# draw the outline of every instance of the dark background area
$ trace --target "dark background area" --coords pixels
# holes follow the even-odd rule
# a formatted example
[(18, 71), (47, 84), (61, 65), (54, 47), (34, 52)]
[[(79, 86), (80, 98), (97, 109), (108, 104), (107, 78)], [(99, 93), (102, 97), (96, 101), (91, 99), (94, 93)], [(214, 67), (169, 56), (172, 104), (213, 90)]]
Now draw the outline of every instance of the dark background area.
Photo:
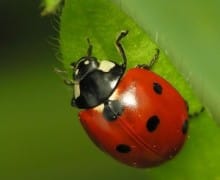
[(0, 154), (0, 179), (24, 179), (67, 179), (73, 175), (74, 169), (72, 151), (74, 143), (74, 135), (72, 130), (73, 124), (73, 113), (69, 103), (71, 92), (64, 86), (61, 78), (52, 70), (57, 66), (61, 66), (56, 57), (58, 41), (56, 40), (58, 36), (57, 26), (58, 16), (41, 17), (40, 1), (9, 1), (5, 0), (0, 2), (0, 80), (1, 84), (0, 89)]
[[(40, 15), (41, 11), (40, 2), (28, 1), (22, 0), (24, 1), (8, 1), (4, 0), (0, 2), (0, 20), (1, 24), (0, 33), (0, 47), (1, 55), (6, 58), (12, 57), (10, 60), (3, 60), (1, 57), (1, 62), (5, 66), (1, 66), (1, 68), (6, 68), (8, 65), (11, 68), (18, 65), (22, 63), (26, 64), (27, 63), (32, 61), (31, 58), (28, 62), (25, 58), (21, 59), (20, 63), (14, 57), (24, 55), (28, 55), (32, 53), (37, 53), (36, 51), (49, 54), (50, 49), (49, 43), (53, 38), (57, 37), (58, 32), (54, 29), (57, 27), (56, 21), (56, 17), (54, 16), (41, 17)], [(54, 45), (56, 45), (54, 40)], [(44, 62), (46, 60), (41, 60)], [(34, 61), (31, 63), (30, 64), (34, 63)]]

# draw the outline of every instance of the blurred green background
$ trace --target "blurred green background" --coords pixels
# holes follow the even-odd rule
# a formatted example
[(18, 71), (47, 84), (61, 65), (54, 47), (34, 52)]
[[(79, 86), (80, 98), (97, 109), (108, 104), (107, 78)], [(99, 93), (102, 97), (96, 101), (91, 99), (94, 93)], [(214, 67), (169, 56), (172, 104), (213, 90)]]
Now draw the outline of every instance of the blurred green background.
[(0, 0), (0, 80), (1, 84), (0, 89), (0, 110), (1, 114), (0, 119), (0, 179), (65, 179), (73, 179), (74, 175), (74, 153), (76, 133), (72, 131), (73, 123), (73, 117), (69, 103), (70, 93), (63, 84), (62, 80), (54, 73), (53, 68), (59, 65), (55, 57), (56, 41), (52, 39), (57, 36), (56, 25), (56, 17), (40, 17), (40, 2), (24, 0), (22, 1), (14, 1)]

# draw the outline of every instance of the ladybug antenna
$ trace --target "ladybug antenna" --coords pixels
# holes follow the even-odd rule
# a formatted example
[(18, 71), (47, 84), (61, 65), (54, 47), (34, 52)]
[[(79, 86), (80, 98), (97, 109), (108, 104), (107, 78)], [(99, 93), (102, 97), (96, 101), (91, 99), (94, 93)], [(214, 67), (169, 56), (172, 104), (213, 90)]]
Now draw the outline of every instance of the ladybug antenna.
[(89, 46), (87, 51), (87, 55), (89, 58), (92, 54), (92, 49), (93, 47), (91, 43), (90, 44), (90, 39), (88, 37), (87, 40)]
[(126, 68), (127, 64), (127, 58), (124, 50), (122, 45), (120, 41), (128, 34), (128, 30), (124, 30), (126, 31), (121, 31), (121, 32), (117, 38), (116, 42), (116, 46), (118, 49), (122, 57), (123, 61), (122, 67), (125, 68)]
[[(89, 38), (87, 38), (87, 41), (89, 46), (88, 46), (88, 49), (87, 49), (87, 56), (85, 56), (85, 57), (91, 57), (92, 54), (92, 48), (93, 48), (92, 44), (90, 43), (90, 39)], [(73, 62), (70, 65), (72, 70), (73, 69), (74, 70), (78, 62), (79, 61), (83, 58), (80, 58), (77, 62)], [(84, 58), (84, 57), (83, 57)]]

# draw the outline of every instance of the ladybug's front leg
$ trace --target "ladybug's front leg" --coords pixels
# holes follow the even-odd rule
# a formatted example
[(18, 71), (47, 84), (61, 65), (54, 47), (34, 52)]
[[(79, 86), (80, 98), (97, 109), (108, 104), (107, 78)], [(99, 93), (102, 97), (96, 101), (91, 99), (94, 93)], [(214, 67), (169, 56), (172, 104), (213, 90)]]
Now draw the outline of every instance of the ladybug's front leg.
[(75, 84), (73, 80), (71, 79), (66, 79), (68, 73), (67, 72), (67, 71), (59, 69), (60, 68), (54, 68), (54, 71), (58, 74), (64, 79), (64, 83), (69, 86), (73, 86)]
[(118, 49), (122, 57), (123, 61), (122, 67), (125, 69), (127, 65), (127, 58), (124, 50), (122, 45), (120, 41), (128, 34), (128, 30), (124, 31), (121, 31), (121, 32), (117, 38), (116, 42), (116, 46)]
[(154, 56), (151, 60), (149, 64), (142, 64), (136, 66), (139, 68), (141, 68), (149, 70), (152, 69), (153, 66), (157, 61), (159, 57), (160, 51), (157, 47), (156, 52)]
[(112, 121), (117, 119), (119, 115), (120, 117), (121, 113), (122, 115), (123, 109), (122, 105), (119, 100), (108, 100), (105, 102), (104, 103), (103, 115), (108, 121)]
[(69, 86), (74, 86), (75, 84), (73, 80), (65, 79), (64, 78), (64, 83)]

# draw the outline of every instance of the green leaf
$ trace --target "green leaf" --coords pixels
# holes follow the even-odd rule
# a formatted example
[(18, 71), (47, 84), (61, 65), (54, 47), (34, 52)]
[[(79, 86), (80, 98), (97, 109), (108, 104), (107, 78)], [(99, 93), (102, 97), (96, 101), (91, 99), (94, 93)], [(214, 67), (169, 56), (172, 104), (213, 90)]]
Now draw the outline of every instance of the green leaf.
[(41, 13), (41, 15), (44, 15), (42, 16), (50, 14), (54, 14), (58, 8), (60, 4), (63, 0), (42, 0), (42, 4), (43, 10)]
[[(71, 74), (70, 63), (77, 61), (81, 57), (85, 55), (88, 47), (87, 38), (89, 38), (94, 47), (93, 55), (101, 59), (108, 59), (121, 62), (121, 58), (114, 45), (116, 37), (121, 30), (129, 30), (129, 35), (122, 41), (128, 58), (128, 66), (132, 67), (138, 64), (148, 63), (155, 53), (155, 48), (161, 44), (155, 44), (149, 36), (135, 21), (125, 14), (121, 8), (119, 8), (112, 3), (106, 0), (88, 0), (86, 1), (73, 0), (66, 1), (61, 18), (60, 41), (60, 48), (62, 55), (64, 66), (67, 70), (71, 79)], [(189, 137), (187, 142), (182, 151), (172, 160), (164, 164), (159, 167), (147, 170), (143, 174), (134, 169), (128, 168), (122, 165), (117, 165), (118, 162), (111, 161), (111, 159), (105, 159), (98, 150), (94, 153), (95, 159), (103, 158), (102, 164), (95, 164), (93, 155), (78, 154), (82, 159), (86, 159), (87, 164), (81, 164), (79, 157), (75, 163), (83, 166), (83, 172), (91, 172), (98, 175), (101, 170), (104, 174), (108, 172), (108, 179), (112, 179), (118, 176), (132, 178), (139, 177), (142, 179), (151, 177), (153, 179), (197, 179), (202, 177), (214, 179), (219, 177), (218, 168), (218, 163), (220, 160), (220, 152), (217, 147), (220, 145), (220, 133), (219, 129), (206, 111), (195, 118), (191, 119), (190, 124)], [(201, 105), (190, 87), (189, 83), (186, 81), (171, 63), (163, 49), (161, 49), (160, 57), (153, 70), (169, 81), (173, 86), (177, 88), (189, 104), (191, 113), (201, 110)], [(92, 174), (82, 173), (78, 179), (88, 178)], [(109, 174), (110, 169), (113, 171)], [(117, 175), (119, 171), (121, 174)], [(117, 169), (113, 168), (117, 166)]]

